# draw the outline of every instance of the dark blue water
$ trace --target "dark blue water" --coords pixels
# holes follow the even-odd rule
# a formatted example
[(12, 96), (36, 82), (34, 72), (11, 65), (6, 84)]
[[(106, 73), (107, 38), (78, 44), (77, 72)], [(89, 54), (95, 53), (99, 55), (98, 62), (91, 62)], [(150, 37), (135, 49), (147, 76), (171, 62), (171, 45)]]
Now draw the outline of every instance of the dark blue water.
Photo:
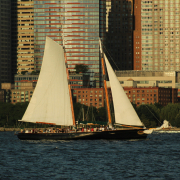
[(93, 140), (61, 141), (21, 141), (15, 136), (13, 132), (0, 132), (0, 179), (4, 180), (8, 179), (17, 180), (27, 179), (31, 180), (42, 179), (71, 179), (76, 180), (105, 179), (109, 180), (114, 179), (145, 179), (143, 180), (152, 179), (162, 180), (165, 179), (180, 179), (180, 133), (162, 133), (149, 135), (147, 140), (133, 141), (103, 140)]

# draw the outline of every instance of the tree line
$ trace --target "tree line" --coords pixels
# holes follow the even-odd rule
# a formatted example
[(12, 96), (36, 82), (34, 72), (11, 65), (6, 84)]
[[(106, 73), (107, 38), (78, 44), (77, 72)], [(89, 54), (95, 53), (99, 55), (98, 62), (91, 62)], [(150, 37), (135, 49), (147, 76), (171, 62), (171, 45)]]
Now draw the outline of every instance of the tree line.
[[(180, 127), (180, 105), (179, 103), (175, 104), (171, 104), (171, 103), (166, 106), (163, 107), (163, 106), (157, 103), (153, 104), (144, 104), (139, 106), (133, 105), (139, 117), (144, 124), (147, 128), (161, 126), (162, 123), (165, 119), (169, 121), (172, 126), (176, 127)], [(20, 126), (18, 120), (22, 119), (22, 117), (28, 105), (28, 102), (12, 104), (10, 103), (6, 103), (0, 102), (0, 127), (16, 127)], [(80, 122), (82, 121), (86, 121), (107, 122), (107, 117), (106, 108), (104, 107), (99, 108), (86, 106), (79, 103), (74, 103), (74, 112), (76, 121)], [(35, 125), (31, 123), (26, 123), (25, 127), (32, 127)], [(112, 119), (114, 118), (113, 111), (112, 113)]]

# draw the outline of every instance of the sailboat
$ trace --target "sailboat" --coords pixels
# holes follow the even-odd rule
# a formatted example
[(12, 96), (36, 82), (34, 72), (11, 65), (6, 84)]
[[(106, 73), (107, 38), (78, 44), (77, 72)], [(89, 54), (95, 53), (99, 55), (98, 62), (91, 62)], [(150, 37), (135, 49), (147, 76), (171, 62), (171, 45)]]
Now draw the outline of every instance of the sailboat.
[[(64, 47), (58, 44), (50, 38), (48, 36), (46, 39), (43, 61), (38, 81), (32, 97), (23, 117), (18, 121), (26, 122), (46, 124), (55, 125), (59, 125), (68, 127), (70, 126), (76, 127), (75, 121), (72, 98), (68, 72), (66, 56)], [(140, 120), (129, 100), (126, 95), (105, 55), (101, 49), (102, 63), (104, 67), (104, 58), (105, 62), (110, 81), (115, 113), (115, 123), (127, 127), (118, 129), (114, 129), (111, 120), (110, 115), (108, 115), (109, 119), (109, 130), (101, 131), (92, 131), (88, 132), (76, 131), (60, 132), (56, 133), (52, 132), (30, 133), (19, 132), (17, 135), (18, 138), (22, 140), (40, 140), (44, 139), (53, 140), (64, 140), (87, 139), (145, 139), (147, 136), (146, 129), (143, 124)], [(107, 86), (105, 90), (107, 97)], [(103, 69), (103, 75), (105, 72)], [(106, 82), (104, 79), (105, 84), (106, 86)], [(102, 48), (100, 43), (100, 48)]]

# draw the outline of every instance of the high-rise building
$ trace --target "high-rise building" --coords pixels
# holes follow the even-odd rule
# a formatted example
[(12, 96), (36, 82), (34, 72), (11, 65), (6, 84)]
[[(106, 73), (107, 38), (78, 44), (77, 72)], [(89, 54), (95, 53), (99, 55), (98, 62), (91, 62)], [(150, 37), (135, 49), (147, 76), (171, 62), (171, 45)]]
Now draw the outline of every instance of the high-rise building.
[(13, 73), (16, 74), (16, 73), (21, 74), (22, 71), (26, 71), (30, 72), (34, 71), (34, 16), (34, 12), (33, 1), (31, 0), (12, 0), (12, 57), (13, 69)]
[(134, 31), (134, 70), (180, 70), (180, 48), (179, 44), (180, 40), (180, 0), (135, 0), (134, 3), (135, 30)]
[[(75, 71), (74, 69), (76, 64), (82, 64), (87, 65), (89, 69), (88, 73), (86, 73), (90, 75), (90, 82), (93, 87), (94, 74), (99, 73), (99, 78), (101, 73), (100, 71), (99, 50), (99, 36), (104, 40), (105, 25), (105, 0), (79, 0), (73, 1), (75, 0), (62, 1), (58, 0), (54, 1), (44, 0), (42, 1), (34, 0), (34, 34), (35, 42), (34, 40), (35, 52), (35, 69), (40, 70), (42, 62), (42, 58), (44, 49), (46, 35), (55, 40), (59, 45), (64, 43), (66, 51), (68, 67), (70, 71)], [(101, 86), (99, 85), (100, 80), (95, 83), (97, 87)]]
[(104, 50), (113, 67), (113, 69), (120, 70), (132, 70), (133, 68), (133, 0), (106, 0), (106, 34), (107, 36)]
[(12, 78), (11, 77), (11, 0), (1, 0), (0, 3), (0, 83), (10, 83)]

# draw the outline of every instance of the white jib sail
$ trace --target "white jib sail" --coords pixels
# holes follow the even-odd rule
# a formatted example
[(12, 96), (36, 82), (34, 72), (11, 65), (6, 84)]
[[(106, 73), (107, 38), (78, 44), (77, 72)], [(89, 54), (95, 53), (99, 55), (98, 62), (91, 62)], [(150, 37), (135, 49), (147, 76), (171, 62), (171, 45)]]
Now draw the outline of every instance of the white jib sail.
[(50, 38), (46, 37), (46, 41), (43, 60), (41, 69), (38, 81), (31, 100), (25, 113), (21, 121), (30, 122), (34, 122), (53, 123), (57, 125), (73, 125), (73, 121), (72, 116), (70, 100), (68, 85), (66, 70), (65, 63), (64, 52), (63, 47), (58, 44)]
[(112, 95), (113, 99), (114, 108), (115, 116), (115, 123), (127, 125), (134, 126), (144, 126), (142, 122), (140, 120), (131, 103), (124, 91), (124, 90), (121, 85), (110, 64), (105, 54), (104, 54), (107, 70), (109, 77), (111, 88)]

